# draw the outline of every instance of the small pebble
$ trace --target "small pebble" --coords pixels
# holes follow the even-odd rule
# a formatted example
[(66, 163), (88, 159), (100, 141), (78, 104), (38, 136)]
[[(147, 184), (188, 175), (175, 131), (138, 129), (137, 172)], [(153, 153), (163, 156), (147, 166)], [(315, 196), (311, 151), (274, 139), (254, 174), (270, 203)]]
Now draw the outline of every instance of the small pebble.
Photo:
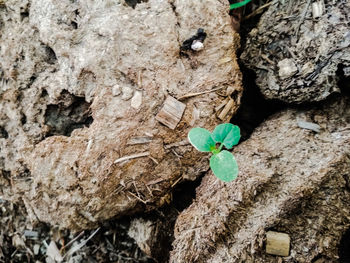
[(33, 247), (33, 251), (35, 255), (38, 255), (39, 254), (40, 246), (39, 244), (35, 244)]
[(320, 127), (321, 128), (318, 124), (304, 121), (298, 120), (297, 123), (300, 128), (311, 130), (317, 133), (321, 132), (320, 131)]
[(194, 40), (191, 46), (191, 49), (195, 51), (199, 51), (203, 49), (204, 48), (204, 44), (200, 41), (196, 40)]
[(134, 95), (131, 100), (131, 107), (136, 108), (134, 109), (139, 109), (142, 104), (142, 92), (140, 91), (136, 91), (134, 94)]
[(279, 72), (279, 76), (281, 79), (285, 79), (290, 77), (294, 75), (298, 70), (293, 60), (294, 59), (291, 59), (287, 58), (282, 60), (278, 62)]
[(320, 1), (312, 3), (312, 8), (313, 18), (317, 18), (321, 16), (322, 16), (323, 12), (323, 3)]
[(128, 100), (132, 98), (133, 96), (134, 90), (132, 88), (125, 86), (126, 87), (122, 87), (122, 99), (124, 100)]
[(114, 85), (112, 89), (112, 94), (113, 96), (117, 96), (121, 94), (121, 89), (119, 85)]

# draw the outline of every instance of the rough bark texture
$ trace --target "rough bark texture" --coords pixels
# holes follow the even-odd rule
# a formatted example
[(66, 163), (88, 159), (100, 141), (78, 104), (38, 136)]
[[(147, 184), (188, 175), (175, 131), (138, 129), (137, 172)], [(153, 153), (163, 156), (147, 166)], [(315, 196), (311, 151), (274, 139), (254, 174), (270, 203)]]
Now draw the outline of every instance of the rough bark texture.
[[(242, 91), (240, 74), (236, 60), (235, 51), (240, 39), (232, 29), (227, 11), (227, 1), (207, 0), (198, 2), (153, 0), (136, 2), (134, 8), (123, 1), (102, 1), (10, 0), (0, 2), (1, 47), (0, 60), (1, 85), (0, 90), (0, 178), (7, 187), (1, 187), (2, 198), (9, 199), (13, 192), (23, 197), (30, 215), (51, 224), (74, 229), (91, 227), (99, 221), (115, 216), (132, 213), (140, 209), (151, 209), (162, 204), (174, 184), (182, 178), (194, 178), (208, 168), (207, 155), (198, 153), (186, 143), (187, 132), (196, 125), (211, 129), (220, 122), (217, 116), (223, 109), (216, 109), (231, 96), (235, 101), (224, 120), (229, 119), (239, 106)], [(177, 127), (172, 130), (158, 122), (155, 118), (168, 94), (175, 98), (191, 93), (207, 91), (218, 90), (184, 99), (186, 109)], [(203, 28), (208, 35), (205, 41), (203, 50), (180, 55), (180, 47), (183, 41), (195, 34), (198, 28)], [(146, 156), (115, 163), (116, 159), (141, 153)]]
[(257, 27), (251, 31), (248, 37), (246, 47), (241, 57), (244, 63), (256, 72), (258, 86), (265, 97), (271, 99), (278, 99), (290, 103), (298, 103), (323, 100), (331, 94), (339, 91), (337, 84), (340, 75), (350, 76), (350, 19), (349, 15), (350, 1), (290, 1), (275, 1), (263, 15)]
[[(323, 258), (328, 262), (336, 262), (338, 257), (337, 247), (342, 236), (350, 225), (350, 193), (349, 188), (350, 176), (350, 98), (336, 100), (318, 109), (304, 111), (288, 110), (273, 116), (258, 128), (249, 139), (238, 146), (234, 151), (240, 170), (238, 178), (231, 183), (223, 183), (210, 173), (206, 175), (197, 191), (196, 199), (192, 205), (181, 213), (175, 225), (175, 238), (170, 262), (313, 262), (312, 260)], [(291, 238), (291, 251), (289, 257), (280, 258), (266, 254), (264, 247), (265, 233), (269, 230), (287, 233)], [(321, 126), (320, 134), (297, 126), (298, 119), (314, 122)]]

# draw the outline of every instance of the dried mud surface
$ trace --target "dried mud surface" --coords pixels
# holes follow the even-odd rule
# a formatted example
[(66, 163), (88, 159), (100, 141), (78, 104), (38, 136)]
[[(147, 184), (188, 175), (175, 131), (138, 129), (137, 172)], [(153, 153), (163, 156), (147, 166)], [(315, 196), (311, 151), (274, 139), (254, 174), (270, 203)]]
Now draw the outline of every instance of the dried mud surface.
[[(12, 201), (23, 199), (31, 220), (46, 222), (55, 226), (76, 230), (95, 227), (99, 222), (110, 218), (154, 209), (167, 201), (173, 187), (182, 180), (193, 179), (208, 169), (207, 156), (197, 153), (186, 141), (188, 131), (195, 125), (211, 129), (221, 121), (217, 117), (222, 111), (230, 96), (234, 101), (224, 120), (228, 120), (238, 108), (242, 91), (241, 76), (236, 60), (235, 52), (239, 42), (239, 35), (233, 31), (227, 11), (227, 1), (206, 0), (196, 3), (181, 1), (100, 1), (9, 0), (0, 4), (1, 51), (0, 56), (0, 199)], [(158, 122), (155, 117), (162, 107), (167, 95), (178, 98), (191, 93), (213, 90), (217, 91), (182, 99), (186, 109), (177, 127), (173, 130)], [(207, 33), (203, 51), (180, 54), (180, 47), (183, 41), (195, 34), (202, 27)], [(146, 152), (146, 156), (115, 163), (117, 159)]]
[[(278, 99), (290, 103), (300, 103), (316, 101), (320, 101), (332, 94), (340, 91), (337, 85), (341, 75), (349, 78), (350, 70), (350, 20), (349, 13), (350, 1), (304, 1), (275, 1), (262, 16), (257, 27), (250, 32), (247, 39), (246, 47), (241, 57), (244, 64), (255, 71), (257, 78), (257, 83), (263, 95), (269, 99)], [(320, 17), (314, 10), (314, 4), (323, 10)]]
[[(223, 183), (210, 173), (206, 175), (197, 191), (195, 201), (179, 215), (175, 227), (175, 237), (170, 262), (312, 262), (317, 259), (323, 259), (327, 262), (338, 262), (338, 245), (342, 236), (350, 226), (350, 194), (349, 189), (350, 155), (349, 149), (350, 141), (350, 98), (338, 98), (316, 109), (306, 110), (289, 110), (278, 113), (265, 122), (252, 134), (250, 139), (240, 144), (234, 151), (240, 170), (238, 178), (231, 183)], [(282, 259), (265, 253), (264, 249), (265, 233), (269, 230), (284, 232), (290, 235), (292, 241), (290, 255)], [(320, 133), (301, 128), (297, 125), (298, 120), (316, 123), (321, 127)]]

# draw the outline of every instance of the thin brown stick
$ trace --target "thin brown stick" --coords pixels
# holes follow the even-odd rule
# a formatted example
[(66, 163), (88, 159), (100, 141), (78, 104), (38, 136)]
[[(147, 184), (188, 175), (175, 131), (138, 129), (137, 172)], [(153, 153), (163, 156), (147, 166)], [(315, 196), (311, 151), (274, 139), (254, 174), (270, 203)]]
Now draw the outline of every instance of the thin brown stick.
[(199, 92), (195, 93), (190, 93), (182, 96), (177, 99), (180, 100), (181, 100), (192, 97), (205, 94), (217, 91), (224, 88), (226, 86), (221, 86), (223, 87), (213, 89), (208, 91)]
[(261, 6), (248, 15), (243, 18), (243, 22), (245, 20), (247, 20), (261, 13), (263, 10), (264, 9), (270, 6), (273, 2), (269, 2)]
[(143, 157), (149, 156), (151, 154), (148, 151), (147, 152), (139, 153), (127, 156), (122, 157), (115, 160), (114, 163), (119, 163), (127, 160)]
[(83, 231), (79, 233), (76, 237), (71, 240), (65, 245), (60, 249), (61, 254), (63, 250), (69, 246), (75, 241), (79, 238), (84, 234), (84, 231)]
[(138, 200), (145, 204), (147, 204), (148, 200), (145, 201), (136, 195), (129, 191), (128, 192), (128, 193)]

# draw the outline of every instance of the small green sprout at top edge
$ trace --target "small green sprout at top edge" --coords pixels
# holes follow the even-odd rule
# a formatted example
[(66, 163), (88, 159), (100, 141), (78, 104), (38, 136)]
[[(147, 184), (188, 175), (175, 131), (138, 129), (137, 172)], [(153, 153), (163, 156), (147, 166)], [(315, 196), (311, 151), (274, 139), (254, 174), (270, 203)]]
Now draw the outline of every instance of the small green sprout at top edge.
[(242, 1), (237, 3), (231, 4), (230, 5), (230, 10), (236, 9), (241, 7), (249, 3), (251, 0), (244, 0)]

